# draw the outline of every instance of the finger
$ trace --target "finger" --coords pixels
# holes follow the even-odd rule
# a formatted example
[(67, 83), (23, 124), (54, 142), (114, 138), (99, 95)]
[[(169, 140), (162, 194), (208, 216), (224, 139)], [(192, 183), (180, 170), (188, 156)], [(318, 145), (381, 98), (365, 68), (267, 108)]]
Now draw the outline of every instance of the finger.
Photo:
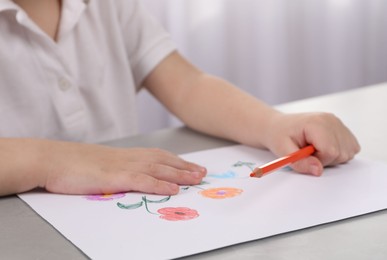
[(339, 153), (335, 160), (334, 160), (328, 165), (333, 165), (345, 163), (354, 158), (354, 157), (360, 150), (360, 146), (356, 138), (352, 135), (348, 134), (345, 139), (345, 137), (343, 137), (339, 138), (339, 146), (340, 148)]
[(337, 142), (336, 144), (332, 144), (328, 145), (328, 144), (319, 145), (318, 148), (316, 147), (317, 152), (316, 150), (314, 156), (318, 158), (324, 167), (325, 166), (334, 165), (338, 163), (340, 155), (340, 147), (339, 149)]
[[(291, 164), (290, 167), (297, 172), (305, 174), (308, 174), (316, 176), (321, 176), (321, 175), (323, 171), (323, 166), (319, 159), (314, 156), (310, 156), (308, 157)], [(273, 152), (280, 156), (285, 156), (294, 152), (300, 149), (302, 147), (297, 147), (299, 146), (292, 141), (294, 140), (289, 139), (288, 141), (284, 141), (281, 146), (280, 146), (276, 149), (279, 151), (275, 151)]]
[(133, 174), (129, 176), (128, 184), (130, 183), (131, 190), (134, 191), (142, 192), (147, 193), (152, 193), (162, 195), (174, 195), (178, 193), (179, 191), (179, 187), (177, 184), (157, 179), (147, 175), (141, 174)]
[(145, 161), (151, 163), (157, 163), (167, 165), (178, 169), (185, 170), (193, 172), (200, 172), (206, 175), (207, 171), (206, 168), (200, 165), (187, 161), (176, 155), (167, 151), (156, 148), (141, 148), (133, 155), (129, 156), (129, 161)]
[(314, 155), (321, 161), (324, 166), (333, 165), (344, 163), (352, 159), (360, 150), (360, 146), (355, 137), (347, 127), (334, 115), (323, 113), (321, 118), (327, 120), (317, 121), (318, 123), (309, 125), (305, 130), (305, 135), (307, 143), (313, 143), (317, 151)]
[(319, 159), (313, 156), (310, 156), (306, 158), (296, 162), (291, 165), (290, 166), (296, 171), (300, 173), (312, 175), (317, 176), (321, 176), (323, 172), (323, 166)]
[(179, 187), (177, 184), (168, 182), (163, 180), (160, 180), (148, 175), (140, 173), (130, 171), (123, 174), (117, 175), (110, 179), (110, 183), (104, 186), (103, 193), (106, 194), (121, 192), (125, 192), (134, 191), (152, 194), (167, 195), (176, 195), (179, 191)]
[(136, 182), (136, 186), (132, 188), (132, 190), (140, 192), (148, 193), (152, 193), (162, 195), (174, 195), (178, 193), (179, 191), (179, 187), (176, 183), (171, 183), (161, 180), (142, 174), (138, 176), (140, 176), (141, 180)]
[(130, 166), (131, 171), (137, 172), (151, 176), (156, 179), (178, 184), (183, 185), (192, 185), (199, 184), (202, 180), (206, 173), (200, 172), (193, 172), (185, 170), (178, 169), (166, 165), (155, 163), (149, 163), (137, 162), (135, 163), (131, 163)]
[(356, 153), (355, 150), (350, 147), (347, 147), (345, 143), (343, 143), (338, 140), (335, 142), (331, 141), (331, 144), (325, 144), (321, 145), (316, 148), (317, 152), (313, 155), (315, 156), (320, 160), (324, 167), (325, 166), (333, 166), (335, 165), (344, 163), (352, 159)]

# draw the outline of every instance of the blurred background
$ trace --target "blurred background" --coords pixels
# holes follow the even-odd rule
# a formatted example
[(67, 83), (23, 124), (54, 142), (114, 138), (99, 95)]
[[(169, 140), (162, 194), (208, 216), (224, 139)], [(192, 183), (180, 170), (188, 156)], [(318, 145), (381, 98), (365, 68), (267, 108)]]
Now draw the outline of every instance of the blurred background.
[[(365, 86), (387, 81), (387, 0), (200, 0), (141, 0), (170, 33), (182, 54), (203, 70), (226, 79), (246, 91), (270, 104), (275, 105), (296, 100)], [(151, 96), (145, 91), (141, 91), (138, 96), (138, 101), (140, 132), (145, 133), (162, 128), (181, 125), (181, 122), (172, 116)]]

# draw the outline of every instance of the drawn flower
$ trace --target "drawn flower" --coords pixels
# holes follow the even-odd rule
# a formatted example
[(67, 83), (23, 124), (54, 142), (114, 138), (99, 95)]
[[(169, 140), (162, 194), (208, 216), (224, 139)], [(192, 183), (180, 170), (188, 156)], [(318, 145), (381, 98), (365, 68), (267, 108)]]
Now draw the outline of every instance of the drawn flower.
[(222, 199), (234, 197), (240, 195), (243, 191), (243, 190), (235, 188), (223, 187), (219, 187), (221, 188), (213, 188), (204, 190), (199, 192), (199, 193), (205, 197), (209, 198), (218, 199)]
[(164, 207), (166, 208), (162, 208), (157, 211), (160, 215), (160, 218), (171, 221), (175, 221), (190, 220), (195, 218), (199, 216), (198, 212), (196, 210), (184, 207)]
[(116, 194), (109, 194), (95, 195), (91, 195), (85, 196), (86, 199), (96, 201), (107, 201), (124, 197), (125, 195), (125, 193), (118, 193)]

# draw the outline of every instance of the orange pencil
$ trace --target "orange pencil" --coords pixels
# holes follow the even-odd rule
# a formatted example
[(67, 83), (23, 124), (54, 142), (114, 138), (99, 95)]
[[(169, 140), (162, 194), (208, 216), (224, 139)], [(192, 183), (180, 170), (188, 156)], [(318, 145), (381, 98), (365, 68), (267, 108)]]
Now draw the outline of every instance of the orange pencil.
[(250, 173), (250, 177), (255, 177), (259, 178), (262, 177), (275, 170), (288, 165), (309, 156), (315, 152), (315, 149), (313, 145), (309, 145), (295, 152), (281, 158), (275, 160), (264, 165), (260, 167), (255, 168), (251, 174)]

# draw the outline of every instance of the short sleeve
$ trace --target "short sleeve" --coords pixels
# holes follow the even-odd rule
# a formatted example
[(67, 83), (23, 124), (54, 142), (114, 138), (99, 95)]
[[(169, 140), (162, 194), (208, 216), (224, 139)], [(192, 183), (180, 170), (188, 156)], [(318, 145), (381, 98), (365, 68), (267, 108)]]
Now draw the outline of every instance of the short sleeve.
[(149, 73), (165, 58), (177, 48), (171, 39), (170, 36), (157, 20), (152, 16), (138, 0), (124, 0), (122, 1), (118, 1), (118, 10), (120, 22), (122, 25), (123, 35), (128, 55), (128, 57), (134, 78), (136, 89), (139, 90), (142, 82)]

